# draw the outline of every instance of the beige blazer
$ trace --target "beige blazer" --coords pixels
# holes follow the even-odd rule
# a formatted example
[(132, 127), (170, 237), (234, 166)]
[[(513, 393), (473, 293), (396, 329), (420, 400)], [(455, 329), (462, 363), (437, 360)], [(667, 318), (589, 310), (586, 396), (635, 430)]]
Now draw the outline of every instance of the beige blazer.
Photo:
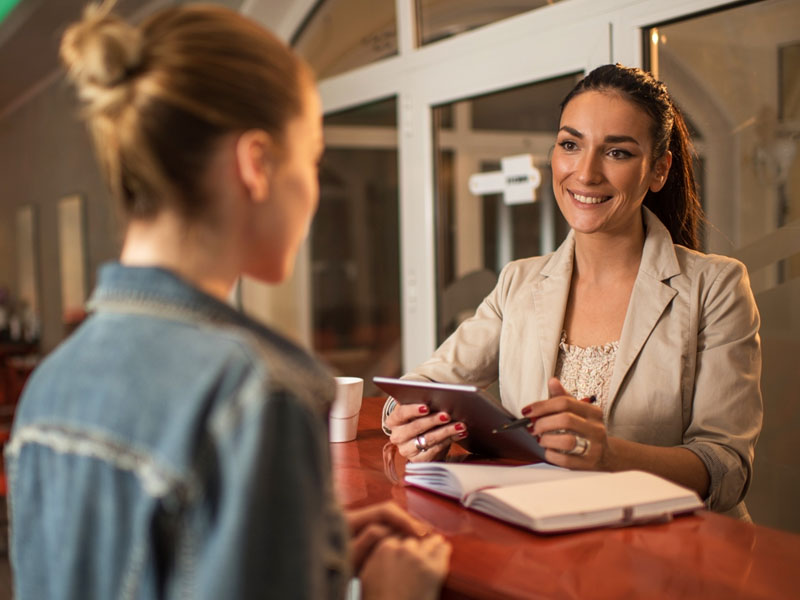
[[(646, 236), (642, 258), (623, 327), (604, 415), (609, 434), (637, 442), (661, 446), (684, 446), (697, 454), (710, 473), (710, 491), (706, 502), (711, 509), (747, 518), (742, 501), (751, 480), (754, 448), (762, 424), (761, 367), (759, 317), (744, 264), (728, 257), (702, 254), (673, 244), (667, 230), (649, 210), (643, 208)], [(525, 405), (547, 397), (547, 381), (554, 373), (571, 280), (575, 242), (573, 232), (553, 254), (510, 262), (502, 271), (494, 290), (486, 297), (473, 316), (461, 324), (431, 357), (407, 376), (435, 381), (469, 383), (484, 387), (498, 379), (502, 404), (517, 416)]]

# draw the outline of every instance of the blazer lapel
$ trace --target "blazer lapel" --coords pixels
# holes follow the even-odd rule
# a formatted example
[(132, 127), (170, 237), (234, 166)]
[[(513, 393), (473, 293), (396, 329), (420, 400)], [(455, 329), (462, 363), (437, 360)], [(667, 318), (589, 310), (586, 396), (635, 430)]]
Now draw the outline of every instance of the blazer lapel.
[(629, 303), (610, 385), (608, 398), (605, 409), (607, 417), (619, 392), (621, 384), (664, 311), (678, 292), (666, 283), (672, 277), (680, 273), (680, 269), (669, 232), (659, 220), (647, 208), (643, 208), (646, 231), (646, 236), (642, 259)]
[(533, 298), (539, 353), (542, 359), (544, 373), (543, 388), (546, 397), (548, 379), (554, 374), (571, 282), (574, 252), (574, 233), (570, 232), (568, 236), (541, 271), (533, 286)]

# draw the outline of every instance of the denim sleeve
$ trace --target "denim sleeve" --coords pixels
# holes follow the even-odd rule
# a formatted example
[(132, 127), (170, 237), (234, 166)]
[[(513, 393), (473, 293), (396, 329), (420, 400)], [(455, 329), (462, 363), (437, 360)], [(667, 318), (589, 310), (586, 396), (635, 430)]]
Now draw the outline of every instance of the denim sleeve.
[(178, 573), (185, 575), (180, 596), (201, 599), (238, 598), (285, 598), (312, 599), (342, 597), (349, 574), (344, 524), (333, 495), (327, 441), (323, 418), (288, 391), (280, 389), (267, 391), (261, 381), (249, 380), (236, 398), (215, 413), (210, 421), (209, 443), (199, 470), (207, 480), (197, 488), (206, 490), (192, 512), (183, 548), (177, 553)]

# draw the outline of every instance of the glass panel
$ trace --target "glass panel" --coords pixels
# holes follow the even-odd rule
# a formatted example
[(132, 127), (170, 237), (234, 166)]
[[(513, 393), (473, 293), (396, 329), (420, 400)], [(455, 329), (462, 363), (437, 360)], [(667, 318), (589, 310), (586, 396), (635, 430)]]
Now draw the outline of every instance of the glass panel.
[(800, 20), (800, 4), (795, 0), (769, 0), (697, 17), (648, 30), (646, 41), (652, 70), (666, 83), (702, 138), (697, 147), (702, 160), (703, 194), (709, 223), (706, 244), (709, 251), (735, 256), (747, 264), (762, 319), (763, 366), (762, 385), (767, 416), (755, 456), (755, 477), (746, 501), (756, 522), (800, 532), (800, 478), (800, 459), (793, 443), (800, 423), (797, 395), (800, 379), (796, 358), (800, 353), (800, 153), (800, 44), (796, 27)]
[(320, 168), (320, 205), (311, 230), (313, 338), (314, 348), (339, 374), (365, 378), (365, 396), (378, 394), (371, 382), (373, 375), (397, 376), (401, 374), (400, 287), (396, 99), (391, 99), (325, 117), (326, 150)]
[(66, 326), (71, 325), (74, 321), (83, 319), (84, 314), (84, 306), (87, 296), (87, 275), (85, 229), (85, 206), (84, 199), (78, 195), (70, 195), (61, 199), (58, 204), (58, 225), (61, 286), (62, 318)]
[[(438, 341), (442, 342), (464, 317), (470, 315), (494, 285), (497, 273), (510, 260), (551, 251), (563, 240), (568, 229), (556, 206), (552, 191), (549, 157), (559, 122), (559, 104), (580, 76), (570, 75), (437, 107), (433, 111), (435, 143), (437, 195), (437, 247)], [(502, 157), (531, 154), (534, 166), (542, 173), (536, 202), (507, 205), (500, 193), (477, 196), (469, 192), (469, 177), (476, 173), (499, 171)]]
[(40, 316), (38, 284), (38, 263), (36, 225), (37, 222), (35, 208), (32, 204), (17, 208), (16, 219), (17, 287), (18, 293), (18, 299), (16, 310), (21, 327), (17, 336), (11, 335), (12, 340), (16, 337), (20, 337), (27, 342), (37, 342), (40, 334)]
[(325, 0), (319, 3), (292, 41), (294, 49), (308, 61), (320, 80), (379, 60), (397, 54), (397, 34), (395, 0)]
[(330, 133), (333, 126), (358, 126), (363, 127), (370, 126), (387, 127), (396, 128), (397, 122), (396, 98), (391, 98), (375, 102), (353, 109), (343, 111), (325, 116), (325, 125)]
[(417, 0), (417, 12), (420, 25), (420, 45), (428, 44), (443, 39), (525, 12), (555, 3), (562, 0), (519, 0), (500, 2), (488, 2), (484, 0)]

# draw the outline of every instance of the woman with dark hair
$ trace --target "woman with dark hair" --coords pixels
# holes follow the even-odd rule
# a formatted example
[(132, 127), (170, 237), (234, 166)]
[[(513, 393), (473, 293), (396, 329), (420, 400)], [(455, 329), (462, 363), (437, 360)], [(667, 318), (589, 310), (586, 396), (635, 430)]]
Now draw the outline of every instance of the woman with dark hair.
[[(613, 471), (640, 468), (696, 490), (711, 509), (748, 519), (743, 500), (751, 479), (754, 448), (761, 426), (759, 317), (744, 266), (733, 258), (699, 253), (697, 232), (702, 217), (692, 167), (692, 147), (684, 119), (663, 84), (642, 70), (607, 64), (589, 73), (564, 100), (552, 160), (553, 188), (560, 210), (573, 230), (553, 254), (511, 262), (501, 271), (496, 288), (430, 359), (408, 374), (409, 378), (486, 386), (498, 379), (502, 404), (515, 414), (527, 416), (549, 463), (569, 468)], [(469, 435), (464, 423), (452, 422), (446, 413), (427, 415), (424, 405), (397, 406), (390, 398), (384, 410), (384, 425), (401, 453), (413, 461), (436, 460), (447, 454), (451, 441)], [(594, 396), (596, 404), (580, 401)]]
[(342, 512), (334, 497), (326, 426), (336, 384), (325, 368), (300, 348), (230, 307), (226, 300), (242, 273), (273, 283), (287, 278), (318, 202), (317, 164), (322, 150), (321, 105), (308, 67), (271, 33), (241, 15), (218, 6), (187, 5), (164, 9), (135, 27), (109, 13), (111, 3), (91, 7), (64, 35), (60, 53), (78, 90), (103, 171), (126, 219), (120, 261), (102, 266), (86, 322), (35, 371), (21, 401), (6, 455), (10, 489), (11, 551), (16, 599), (21, 600), (139, 598), (342, 598), (351, 575), (359, 575), (364, 598), (435, 598), (447, 569), (450, 544), (391, 503)]

